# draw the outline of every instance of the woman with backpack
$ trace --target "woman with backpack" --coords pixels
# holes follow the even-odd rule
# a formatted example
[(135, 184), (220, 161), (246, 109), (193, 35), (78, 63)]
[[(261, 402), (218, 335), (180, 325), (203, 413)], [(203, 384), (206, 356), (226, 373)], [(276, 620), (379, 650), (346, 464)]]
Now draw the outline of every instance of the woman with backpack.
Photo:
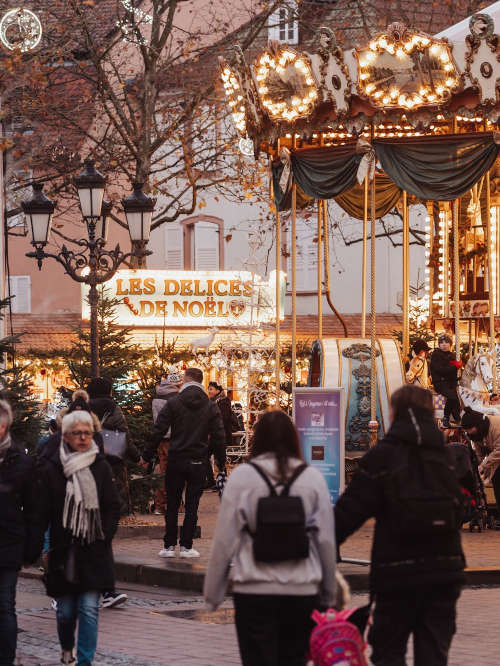
[(305, 666), (309, 637), (312, 627), (311, 613), (317, 607), (332, 607), (334, 602), (336, 555), (333, 518), (329, 491), (321, 473), (303, 462), (297, 430), (289, 417), (283, 412), (275, 410), (264, 414), (255, 426), (249, 462), (234, 469), (225, 486), (204, 587), (205, 602), (210, 609), (215, 610), (224, 599), (229, 569), (231, 563), (236, 628), (243, 666)]
[(374, 666), (404, 666), (409, 635), (413, 634), (414, 666), (445, 666), (455, 627), (456, 604), (463, 584), (465, 561), (461, 545), (462, 495), (454, 467), (454, 461), (434, 420), (432, 393), (416, 385), (405, 385), (393, 393), (391, 400), (392, 423), (385, 437), (363, 457), (351, 482), (335, 505), (336, 539), (340, 545), (368, 519), (374, 517), (376, 521), (371, 560), (370, 587), (376, 604), (369, 639), (373, 651), (371, 659)]

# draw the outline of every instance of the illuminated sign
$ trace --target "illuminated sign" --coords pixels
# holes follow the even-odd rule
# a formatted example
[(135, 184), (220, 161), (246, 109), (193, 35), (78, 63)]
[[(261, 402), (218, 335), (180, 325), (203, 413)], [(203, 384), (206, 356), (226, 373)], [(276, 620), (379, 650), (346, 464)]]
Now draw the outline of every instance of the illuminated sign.
[[(271, 272), (269, 282), (247, 271), (187, 271), (142, 269), (138, 270), (120, 270), (106, 285), (107, 295), (120, 301), (116, 309), (117, 324), (129, 326), (235, 326), (250, 326), (275, 320), (276, 314), (275, 281), (276, 271)], [(90, 310), (87, 300), (88, 287), (82, 289), (82, 317), (89, 320)], [(285, 284), (285, 274), (281, 273), (281, 308), (280, 319), (284, 318)]]

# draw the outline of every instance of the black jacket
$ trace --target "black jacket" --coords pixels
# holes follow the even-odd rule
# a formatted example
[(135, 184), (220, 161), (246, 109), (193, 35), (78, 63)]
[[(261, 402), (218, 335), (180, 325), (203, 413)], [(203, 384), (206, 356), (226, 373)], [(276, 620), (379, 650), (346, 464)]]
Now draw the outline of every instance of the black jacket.
[(77, 543), (76, 561), (80, 583), (76, 586), (67, 582), (64, 576), (64, 570), (72, 540), (71, 532), (62, 526), (62, 520), (66, 489), (66, 482), (58, 451), (50, 457), (42, 459), (37, 487), (38, 519), (36, 542), (37, 555), (41, 554), (44, 533), (50, 525), (48, 569), (45, 581), (48, 595), (55, 597), (69, 593), (95, 590), (104, 591), (114, 588), (114, 566), (111, 542), (116, 531), (120, 513), (120, 503), (110, 467), (103, 455), (99, 453), (90, 468), (95, 480), (98, 494), (102, 527), (105, 538), (89, 544)]
[(168, 401), (160, 412), (154, 425), (150, 443), (145, 450), (143, 456), (146, 461), (150, 461), (155, 455), (158, 445), (170, 428), (169, 460), (187, 460), (204, 461), (208, 458), (209, 444), (210, 438), (210, 449), (214, 454), (219, 470), (225, 466), (225, 433), (220, 411), (216, 403), (210, 400), (201, 386), (191, 385), (182, 390), (178, 394)]
[(458, 380), (458, 371), (455, 365), (450, 364), (451, 361), (455, 361), (455, 354), (451, 352), (445, 352), (438, 348), (436, 348), (431, 355), (430, 370), (432, 381), (434, 386), (444, 383), (452, 385), (456, 385)]
[[(417, 434), (409, 415), (405, 418), (394, 422), (384, 439), (370, 450), (361, 460), (359, 467), (351, 482), (336, 504), (335, 513), (337, 544), (341, 544), (369, 518), (374, 517), (376, 522), (371, 559), (371, 584), (374, 591), (430, 584), (462, 582), (465, 563), (459, 529), (449, 535), (433, 536), (432, 540), (422, 539), (420, 535), (405, 535), (393, 529), (386, 510), (386, 495), (387, 481), (395, 470), (408, 461), (408, 447), (417, 446)], [(422, 446), (433, 448), (453, 468), (453, 457), (444, 445), (443, 438), (430, 414), (415, 411), (422, 434)]]
[(233, 418), (231, 405), (231, 401), (227, 395), (223, 394), (222, 396), (218, 396), (214, 399), (220, 411), (222, 418), (224, 428), (225, 432), (225, 442), (226, 446), (230, 446), (232, 443), (232, 428)]
[(4, 458), (0, 465), (0, 568), (12, 568), (17, 569), (25, 563), (31, 563), (35, 561), (38, 555), (34, 546), (37, 518), (36, 514), (35, 465), (33, 459), (17, 449), (14, 445), (8, 449)]

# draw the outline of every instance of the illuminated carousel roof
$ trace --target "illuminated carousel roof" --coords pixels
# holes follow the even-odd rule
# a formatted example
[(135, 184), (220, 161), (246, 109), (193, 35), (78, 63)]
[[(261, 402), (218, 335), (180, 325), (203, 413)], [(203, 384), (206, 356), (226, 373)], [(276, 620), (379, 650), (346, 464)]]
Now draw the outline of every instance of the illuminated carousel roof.
[(469, 33), (456, 41), (435, 37), (409, 28), (401, 23), (393, 23), (382, 33), (367, 43), (345, 51), (339, 48), (334, 33), (326, 25), (318, 30), (313, 47), (307, 52), (285, 44), (273, 42), (248, 65), (238, 46), (232, 64), (220, 59), (222, 81), (238, 134), (252, 144), (256, 155), (261, 149), (274, 155), (278, 144), (290, 147), (339, 145), (364, 136), (371, 139), (378, 137), (401, 138), (431, 134), (486, 131), (495, 129), (500, 113), (500, 97), (499, 93), (500, 65), (497, 61), (498, 38), (493, 20), (488, 14), (480, 13), (469, 18)]

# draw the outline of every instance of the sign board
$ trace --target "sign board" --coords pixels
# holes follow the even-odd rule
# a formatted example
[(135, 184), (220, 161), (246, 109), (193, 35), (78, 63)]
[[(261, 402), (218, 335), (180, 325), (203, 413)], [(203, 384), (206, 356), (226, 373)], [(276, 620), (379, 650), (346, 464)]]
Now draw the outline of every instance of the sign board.
[[(128, 326), (217, 326), (249, 326), (275, 321), (276, 315), (275, 280), (276, 272), (271, 272), (269, 281), (247, 271), (192, 271), (139, 269), (118, 271), (106, 284), (107, 295), (120, 301), (116, 310), (117, 324)], [(89, 319), (90, 311), (87, 299), (88, 287), (82, 288), (82, 318)], [(280, 318), (284, 319), (285, 287), (286, 283), (285, 274), (281, 272), (281, 309)]]
[(320, 470), (325, 478), (330, 492), (332, 504), (336, 501), (344, 488), (345, 475), (344, 446), (345, 400), (343, 388), (320, 388), (298, 387), (293, 390), (293, 418), (299, 434), (304, 458), (306, 462)]

